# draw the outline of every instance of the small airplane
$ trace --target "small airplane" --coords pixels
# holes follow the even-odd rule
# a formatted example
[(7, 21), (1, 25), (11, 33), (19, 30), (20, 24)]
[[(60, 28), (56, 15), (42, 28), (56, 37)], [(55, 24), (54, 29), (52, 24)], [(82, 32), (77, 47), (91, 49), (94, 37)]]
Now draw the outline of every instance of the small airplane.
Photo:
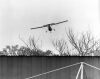
[[(68, 22), (68, 20), (67, 20), (60, 22), (56, 23), (52, 23), (44, 25), (40, 27), (32, 28), (30, 28), (31, 30), (40, 28), (47, 27), (48, 29), (48, 31), (52, 31), (52, 30), (51, 26), (56, 25), (61, 23)], [(55, 29), (54, 28), (54, 30), (55, 30)]]

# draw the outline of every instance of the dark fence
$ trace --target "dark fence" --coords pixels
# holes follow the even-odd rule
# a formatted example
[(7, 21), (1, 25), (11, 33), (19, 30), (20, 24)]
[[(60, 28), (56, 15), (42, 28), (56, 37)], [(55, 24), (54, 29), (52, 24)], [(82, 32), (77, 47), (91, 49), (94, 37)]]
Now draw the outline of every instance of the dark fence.
[[(89, 64), (93, 65), (99, 68), (100, 68), (100, 57), (0, 57), (0, 79), (23, 79), (27, 78), (43, 73), (56, 69), (66, 66), (81, 62), (85, 62)], [(29, 78), (32, 79), (75, 79), (76, 77), (76, 75), (80, 66), (80, 64), (76, 65), (72, 67), (67, 68), (53, 72), (40, 76), (33, 78)], [(92, 68), (86, 65), (84, 65), (84, 75), (88, 76), (86, 77), (83, 78), (85, 79), (100, 79), (100, 71)], [(80, 79), (79, 77), (78, 79)]]

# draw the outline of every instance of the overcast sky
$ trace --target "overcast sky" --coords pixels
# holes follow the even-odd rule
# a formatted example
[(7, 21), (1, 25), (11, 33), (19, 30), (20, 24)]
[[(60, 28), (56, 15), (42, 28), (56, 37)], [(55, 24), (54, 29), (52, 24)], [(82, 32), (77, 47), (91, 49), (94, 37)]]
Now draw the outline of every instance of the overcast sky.
[[(44, 45), (44, 49), (46, 47), (51, 47), (51, 45), (49, 44), (51, 37), (63, 37), (63, 32), (64, 34), (65, 27), (71, 27), (75, 30), (80, 32), (87, 29), (91, 30), (94, 35), (94, 36), (99, 38), (100, 34), (99, 15), (99, 0), (0, 0), (0, 49), (4, 48), (7, 45), (23, 44), (21, 40), (17, 37), (20, 35), (24, 40), (27, 40), (30, 34), (31, 35), (35, 35), (36, 40), (39, 36), (42, 43)], [(55, 22), (59, 22), (67, 19), (69, 20), (68, 22), (63, 24), (57, 25), (57, 27), (54, 26), (53, 29), (54, 27), (56, 31), (51, 33), (45, 33), (46, 29), (47, 28), (36, 30), (30, 30), (31, 27), (36, 27), (49, 23)]]

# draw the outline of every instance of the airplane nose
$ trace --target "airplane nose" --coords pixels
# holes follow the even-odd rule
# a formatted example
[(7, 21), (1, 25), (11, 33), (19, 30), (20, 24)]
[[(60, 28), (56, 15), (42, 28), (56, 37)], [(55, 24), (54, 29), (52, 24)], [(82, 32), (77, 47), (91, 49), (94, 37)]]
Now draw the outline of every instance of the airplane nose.
[(52, 29), (49, 25), (48, 30), (51, 31), (52, 31)]

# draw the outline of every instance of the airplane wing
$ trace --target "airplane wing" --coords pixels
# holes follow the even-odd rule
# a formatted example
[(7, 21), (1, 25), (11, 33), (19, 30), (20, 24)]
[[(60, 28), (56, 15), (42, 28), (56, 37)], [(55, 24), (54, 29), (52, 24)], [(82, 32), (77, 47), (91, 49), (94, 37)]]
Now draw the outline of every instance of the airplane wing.
[(68, 20), (64, 21), (56, 23), (55, 24), (55, 25), (58, 24), (66, 22), (68, 22)]
[(32, 29), (36, 29), (40, 28), (47, 27), (47, 25), (42, 25), (44, 26), (34, 28), (30, 28), (32, 31)]
[(65, 21), (64, 21), (56, 23), (52, 23), (49, 25), (53, 26), (51, 25), (56, 25), (62, 23), (69, 21), (67, 20)]

